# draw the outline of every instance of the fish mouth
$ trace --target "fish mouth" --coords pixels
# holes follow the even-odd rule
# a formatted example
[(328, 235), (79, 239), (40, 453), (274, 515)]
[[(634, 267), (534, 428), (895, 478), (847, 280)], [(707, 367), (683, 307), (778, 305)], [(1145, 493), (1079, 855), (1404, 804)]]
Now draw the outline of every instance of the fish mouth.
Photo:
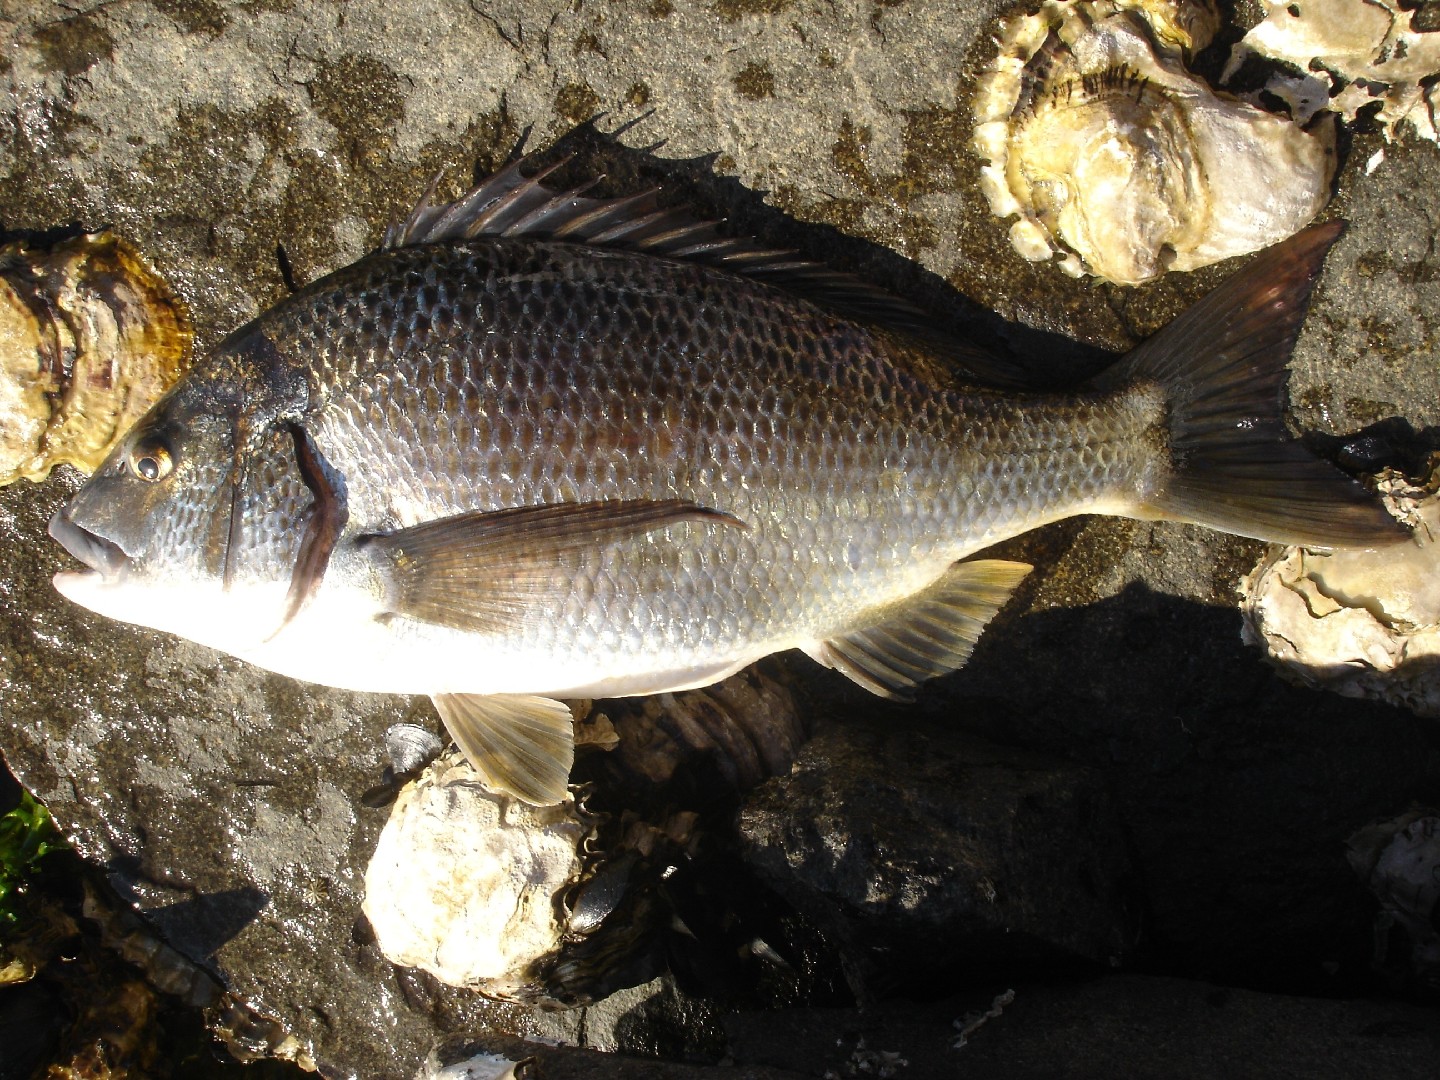
[(77, 525), (66, 516), (66, 512), (63, 508), (53, 516), (48, 527), (49, 535), (59, 543), (67, 552), (108, 581), (118, 578), (129, 564), (129, 558), (120, 546)]

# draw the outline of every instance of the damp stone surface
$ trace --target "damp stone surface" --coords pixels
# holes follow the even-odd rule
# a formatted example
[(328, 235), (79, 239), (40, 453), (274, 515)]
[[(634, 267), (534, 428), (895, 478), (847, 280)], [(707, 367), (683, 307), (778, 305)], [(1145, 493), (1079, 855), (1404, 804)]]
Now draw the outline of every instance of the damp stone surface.
[[(63, 603), (49, 581), (68, 562), (44, 527), (79, 478), (69, 468), (0, 491), (0, 747), (11, 770), (47, 804), (79, 852), (172, 948), (213, 972), (254, 1015), (273, 1019), (328, 1075), (409, 1079), (446, 1039), (558, 1041), (545, 1075), (820, 1076), (905, 1059), (900, 1076), (1023, 1077), (1019, 1056), (1066, 1061), (1089, 1046), (1112, 1076), (1132, 1049), (1165, 1075), (1193, 1075), (1192, 1033), (1223, 1061), (1302, 1062), (1308, 1076), (1430, 1076), (1436, 1054), (1433, 1011), (1349, 1000), (1384, 991), (1372, 972), (1375, 900), (1346, 864), (1344, 841), (1368, 823), (1440, 802), (1440, 742), (1433, 719), (1285, 682), (1241, 637), (1234, 590), (1263, 547), (1180, 525), (1088, 518), (1062, 523), (1006, 547), (1039, 568), (983, 638), (968, 669), (925, 689), (913, 707), (882, 704), (800, 657), (786, 657), (819, 741), (801, 768), (706, 821), (731, 880), (754, 879), (766, 930), (725, 947), (811, 943), (800, 977), (738, 990), (671, 973), (570, 1011), (501, 1005), (383, 960), (361, 908), (363, 874), (389, 810), (361, 801), (385, 769), (384, 732), (399, 722), (439, 728), (428, 701), (340, 693), (288, 681), (172, 638), (107, 622)], [(108, 226), (134, 244), (190, 310), (199, 352), (300, 284), (363, 255), (440, 169), (446, 195), (505, 160), (522, 133), (543, 148), (592, 115), (616, 137), (572, 136), (579, 176), (605, 172), (608, 194), (661, 183), (668, 197), (904, 294), (977, 342), (1069, 380), (1153, 332), (1225, 277), (1233, 261), (1132, 289), (1064, 277), (1016, 255), (980, 193), (969, 104), (1007, 4), (985, 3), (622, 0), (616, 3), (272, 0), (134, 1), (0, 7), (7, 95), (0, 109), (0, 223), (9, 231)], [(1369, 473), (1424, 456), (1439, 429), (1440, 153), (1431, 142), (1359, 127), (1342, 139), (1330, 214), (1351, 222), (1329, 259), (1291, 369), (1291, 420), (1325, 452)], [(1007, 899), (1041, 896), (1051, 923), (1074, 914), (1068, 947), (957, 962), (923, 983), (885, 960), (885, 905), (855, 909), (874, 879), (909, 928), (979, 913), (974, 932), (1010, 923), (984, 906), (940, 907), (964, 843), (977, 854), (964, 873)], [(914, 786), (943, 791), (946, 776), (982, 811), (984, 790), (1044, 797), (1014, 842), (1064, 846), (1068, 829), (1107, 849), (1104, 874), (1088, 882), (1049, 867), (1044, 885), (1081, 890), (1068, 906), (1026, 876), (1036, 866), (972, 841), (987, 818), (954, 812), (923, 837), (899, 818)], [(779, 845), (742, 846), (735, 823), (769, 813), (782, 830), (785, 791), (824, 783), (842, 791), (868, 834), (893, 837), (884, 865), (851, 858), (852, 876), (833, 888)], [(866, 748), (913, 735), (935, 747), (934, 768), (985, 745), (990, 767), (932, 775), (895, 747), (882, 778)], [(955, 1023), (1009, 988), (1016, 1001), (955, 1049)], [(797, 1056), (799, 1023), (824, 1036), (826, 1055)], [(813, 840), (842, 853), (856, 817)], [(1165, 981), (1106, 975), (1112, 955)], [(1367, 176), (1364, 164), (1384, 145), (1385, 165)]]

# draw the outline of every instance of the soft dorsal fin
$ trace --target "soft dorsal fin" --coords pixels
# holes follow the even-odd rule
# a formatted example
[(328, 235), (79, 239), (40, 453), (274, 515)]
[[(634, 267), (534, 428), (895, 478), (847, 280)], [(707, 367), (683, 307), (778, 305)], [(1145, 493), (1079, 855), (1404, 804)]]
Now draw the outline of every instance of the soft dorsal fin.
[(920, 592), (877, 613), (876, 621), (849, 632), (803, 648), (813, 659), (844, 674), (858, 685), (880, 696), (899, 699), (912, 698), (915, 687), (925, 680), (957, 669), (966, 663), (984, 628), (1032, 568), (1027, 564), (998, 560), (979, 560), (954, 564), (938, 580)]
[(882, 289), (789, 250), (766, 247), (747, 237), (726, 237), (717, 230), (721, 222), (698, 218), (682, 207), (661, 207), (658, 187), (618, 198), (594, 198), (587, 194), (600, 178), (558, 192), (543, 183), (574, 156), (541, 167), (536, 154), (525, 154), (450, 203), (431, 204), (441, 176), (436, 176), (406, 219), (391, 223), (382, 241), (381, 250), (484, 237), (522, 237), (625, 250), (712, 266), (781, 287), (834, 313), (915, 339), (932, 353), (951, 362), (977, 381), (1000, 387), (1027, 387), (1031, 381), (1021, 370), (939, 329), (922, 309)]

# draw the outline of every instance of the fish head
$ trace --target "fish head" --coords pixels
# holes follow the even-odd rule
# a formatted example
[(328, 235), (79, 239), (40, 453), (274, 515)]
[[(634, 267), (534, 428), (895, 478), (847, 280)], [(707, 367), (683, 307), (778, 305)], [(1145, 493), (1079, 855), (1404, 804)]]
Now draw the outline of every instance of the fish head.
[(242, 494), (265, 489), (263, 482), (245, 483), (248, 448), (243, 434), (242, 389), (199, 368), (183, 378), (143, 416), (85, 484), (52, 518), (48, 532), (86, 568), (55, 575), (56, 590), (72, 601), (108, 617), (212, 643), (216, 624), (233, 625), (238, 596), (231, 587), (244, 536)]

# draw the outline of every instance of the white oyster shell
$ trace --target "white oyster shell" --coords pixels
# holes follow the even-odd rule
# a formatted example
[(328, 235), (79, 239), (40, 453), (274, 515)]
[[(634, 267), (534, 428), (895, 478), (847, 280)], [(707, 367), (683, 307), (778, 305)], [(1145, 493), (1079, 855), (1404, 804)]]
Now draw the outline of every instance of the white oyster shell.
[(1034, 262), (1053, 258), (1071, 275), (1086, 273), (1124, 285), (1146, 282), (1169, 270), (1188, 270), (1273, 244), (1302, 228), (1327, 202), (1335, 158), (1331, 126), (1311, 132), (1232, 96), (1218, 93), (1184, 67), (1184, 50), (1206, 44), (1217, 23), (1211, 5), (1185, 0), (1163, 5), (1109, 0), (1046, 0), (1037, 15), (1013, 17), (1004, 24), (1000, 53), (978, 83), (974, 148), (986, 160), (980, 185), (995, 215), (1015, 218), (1009, 233), (1017, 252)]
[(364, 908), (383, 954), (394, 963), (425, 970), (447, 985), (477, 987), (497, 996), (518, 996), (527, 988), (530, 964), (558, 948), (565, 930), (556, 896), (581, 876), (581, 843), (591, 833), (571, 798), (556, 806), (536, 807), (486, 791), (464, 759), (455, 754), (438, 760), (400, 793), (366, 872)]
[(1440, 73), (1440, 30), (1417, 31), (1412, 24), (1417, 12), (1404, 10), (1393, 0), (1304, 0), (1299, 4), (1262, 0), (1268, 15), (1234, 47), (1223, 77), (1227, 82), (1246, 60), (1253, 56), (1282, 61), (1299, 69), (1301, 74), (1277, 74), (1265, 87), (1288, 103), (1302, 121), (1322, 107), (1332, 109), (1351, 121), (1360, 109), (1379, 101), (1376, 117), (1385, 127), (1388, 139), (1392, 126), (1406, 121), (1420, 137), (1440, 143), (1437, 115), (1440, 110), (1440, 85), (1432, 77)]
[(1295, 547), (1279, 549), (1264, 559), (1241, 583), (1245, 638), (1264, 647), (1270, 660), (1290, 676), (1307, 685), (1329, 688), (1347, 696), (1384, 700), (1427, 716), (1440, 716), (1440, 541), (1440, 496), (1412, 486), (1396, 475), (1382, 479), (1382, 492), (1392, 512), (1415, 527), (1415, 540), (1382, 549), (1317, 552)]

